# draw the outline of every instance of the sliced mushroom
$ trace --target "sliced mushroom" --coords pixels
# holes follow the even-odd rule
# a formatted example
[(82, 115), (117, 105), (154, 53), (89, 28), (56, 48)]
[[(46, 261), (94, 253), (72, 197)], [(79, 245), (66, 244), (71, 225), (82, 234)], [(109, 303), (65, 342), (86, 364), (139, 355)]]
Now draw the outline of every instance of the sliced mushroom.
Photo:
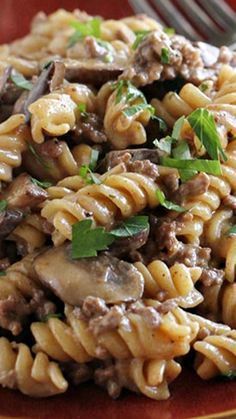
[(11, 233), (16, 227), (23, 219), (24, 215), (23, 211), (14, 209), (7, 209), (7, 210), (0, 213), (0, 239), (2, 239)]
[(47, 286), (64, 302), (73, 305), (80, 305), (88, 296), (92, 296), (104, 299), (107, 304), (116, 304), (122, 302), (134, 301), (141, 298), (143, 292), (144, 280), (142, 276), (133, 265), (106, 254), (101, 254), (95, 258), (87, 258), (76, 260), (71, 260), (71, 247), (68, 245), (64, 245), (57, 248), (52, 248), (41, 254), (34, 260), (34, 267), (40, 281)]
[(65, 78), (69, 81), (95, 85), (100, 86), (110, 80), (114, 80), (121, 74), (124, 69), (123, 66), (113, 63), (105, 63), (100, 61), (96, 59), (89, 59), (85, 61), (81, 61), (69, 59), (65, 59), (64, 62), (66, 69), (65, 74)]

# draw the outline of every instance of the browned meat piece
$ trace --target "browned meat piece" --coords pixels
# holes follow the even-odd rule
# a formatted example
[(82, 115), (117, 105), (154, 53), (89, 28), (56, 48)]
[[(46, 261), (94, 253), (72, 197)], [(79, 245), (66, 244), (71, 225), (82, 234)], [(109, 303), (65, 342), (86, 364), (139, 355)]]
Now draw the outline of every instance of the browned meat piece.
[(21, 113), (25, 114), (26, 118), (26, 122), (29, 122), (30, 118), (30, 113), (28, 110), (29, 105), (34, 102), (41, 96), (47, 92), (49, 84), (49, 81), (53, 72), (54, 68), (54, 63), (50, 63), (48, 67), (43, 70), (37, 80), (34, 84), (33, 87), (25, 99), (26, 100), (22, 102), (21, 108), (18, 108), (18, 112)]
[(22, 174), (15, 178), (2, 195), (3, 199), (7, 200), (9, 209), (14, 208), (24, 209), (31, 208), (35, 207), (46, 199), (47, 199), (48, 195), (46, 191), (37, 185), (32, 182), (32, 178), (26, 173), (22, 173)]
[(0, 271), (5, 271), (10, 265), (10, 263), (9, 258), (5, 257), (5, 258), (0, 259)]
[(65, 76), (66, 79), (73, 82), (77, 82), (87, 84), (91, 84), (96, 86), (100, 86), (108, 81), (117, 79), (124, 69), (124, 66), (119, 65), (115, 63), (107, 63), (100, 61), (96, 59), (91, 59), (84, 61), (75, 60), (69, 59), (65, 59), (64, 61), (66, 69)]
[(0, 239), (2, 239), (10, 234), (22, 220), (24, 216), (24, 215), (23, 211), (19, 210), (11, 209), (7, 209), (6, 211), (0, 212)]
[(121, 322), (123, 318), (124, 314), (124, 310), (120, 306), (114, 305), (116, 306), (111, 307), (107, 313), (105, 315), (94, 318), (92, 318), (89, 322), (89, 330), (94, 334), (92, 335), (97, 336), (107, 332), (110, 331), (117, 329)]
[(37, 152), (43, 157), (54, 159), (58, 158), (61, 154), (63, 150), (62, 151), (62, 146), (60, 142), (59, 141), (55, 139), (51, 139), (37, 146)]
[(6, 91), (7, 82), (11, 74), (12, 68), (13, 67), (9, 66), (5, 68), (1, 77), (0, 78), (0, 98), (1, 100), (3, 93), (4, 95), (5, 89)]
[(97, 368), (94, 373), (94, 378), (95, 384), (106, 388), (108, 393), (110, 397), (114, 399), (118, 398), (120, 394), (122, 389), (122, 385), (118, 376), (117, 370), (115, 365), (106, 365), (106, 363), (105, 362), (104, 366)]
[(63, 83), (65, 75), (65, 66), (63, 62), (59, 61), (55, 61), (54, 64), (53, 69), (50, 74), (51, 76), (51, 81), (49, 82), (50, 90), (51, 92), (59, 88)]
[(88, 140), (94, 143), (103, 143), (107, 141), (107, 138), (105, 132), (104, 133), (103, 121), (100, 117), (100, 116), (94, 113), (88, 113), (77, 122), (76, 127), (73, 133), (72, 134), (73, 138), (75, 141), (79, 140)]
[(186, 198), (193, 197), (205, 193), (208, 189), (210, 182), (209, 177), (205, 172), (204, 174), (203, 172), (198, 174), (191, 179), (181, 185), (170, 197), (172, 200), (178, 203), (183, 203)]
[(135, 149), (117, 150), (108, 152), (103, 160), (99, 166), (99, 170), (104, 172), (123, 162), (126, 163), (133, 162), (138, 160), (140, 161), (147, 160), (155, 164), (160, 164), (160, 158), (163, 154), (157, 149), (148, 149), (142, 148), (140, 149)]
[(67, 380), (71, 383), (76, 386), (91, 379), (93, 376), (93, 370), (92, 365), (86, 364), (80, 364), (73, 362), (67, 362), (60, 365), (65, 376)]
[(222, 284), (224, 275), (224, 271), (223, 270), (206, 268), (202, 270), (202, 274), (201, 275), (200, 280), (205, 287), (207, 287), (218, 284)]
[(103, 299), (91, 296), (89, 296), (85, 298), (85, 299), (82, 306), (82, 311), (83, 315), (87, 317), (87, 318), (94, 317), (106, 314), (108, 312), (108, 308), (106, 305), (104, 300)]
[[(167, 36), (163, 31), (155, 31), (146, 36), (135, 52), (131, 61), (131, 65), (124, 70), (121, 78), (131, 80), (136, 86), (143, 86), (151, 83), (156, 80), (164, 80), (173, 79), (180, 76), (188, 81), (196, 84), (200, 84), (204, 80), (215, 77), (219, 70), (219, 64), (224, 61), (233, 64), (235, 60), (235, 54), (226, 48), (220, 50), (205, 43), (192, 43), (184, 37), (179, 35)], [(162, 58), (163, 48), (167, 56), (166, 63)]]
[(128, 256), (138, 249), (145, 245), (148, 239), (149, 233), (149, 228), (146, 229), (130, 237), (121, 238), (117, 238), (114, 243), (110, 246), (110, 254), (119, 258), (125, 255)]
[(56, 248), (52, 248), (41, 254), (36, 258), (33, 264), (40, 281), (46, 286), (50, 288), (62, 301), (72, 305), (80, 305), (87, 297), (92, 295), (95, 297), (102, 298), (106, 303), (113, 304), (128, 301), (133, 301), (141, 297), (143, 292), (143, 277), (133, 265), (106, 254), (101, 254), (95, 258), (87, 258), (75, 260), (71, 260), (71, 248), (67, 244)]
[(22, 328), (22, 324), (24, 320), (30, 313), (30, 308), (29, 306), (23, 297), (13, 295), (9, 295), (7, 299), (0, 300), (0, 326), (5, 329), (11, 331), (12, 335), (17, 335), (21, 332)]

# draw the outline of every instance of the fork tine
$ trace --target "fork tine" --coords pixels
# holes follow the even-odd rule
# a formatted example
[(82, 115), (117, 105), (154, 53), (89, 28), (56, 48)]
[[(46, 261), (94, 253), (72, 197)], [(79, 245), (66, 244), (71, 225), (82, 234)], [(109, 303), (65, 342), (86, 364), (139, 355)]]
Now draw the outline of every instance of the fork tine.
[(170, 0), (153, 0), (153, 1), (157, 8), (163, 16), (166, 21), (168, 25), (174, 27), (177, 31), (179, 33), (183, 35), (192, 40), (201, 39), (202, 41), (202, 38), (189, 23), (186, 19), (178, 10)]
[(129, 0), (129, 3), (135, 13), (144, 13), (156, 20), (164, 26), (165, 26), (165, 24), (161, 19), (153, 8), (148, 4), (146, 0)]
[(228, 30), (234, 28), (236, 19), (234, 11), (232, 10), (228, 4), (226, 4), (224, 0), (207, 0), (209, 1), (203, 0), (198, 0), (203, 7), (223, 29)]
[(221, 31), (218, 27), (214, 22), (206, 13), (195, 1), (196, 0), (176, 0), (177, 2), (183, 10), (189, 17), (191, 21), (195, 24), (197, 28), (200, 28), (200, 31), (208, 38), (212, 37), (213, 39), (215, 35), (220, 33)]

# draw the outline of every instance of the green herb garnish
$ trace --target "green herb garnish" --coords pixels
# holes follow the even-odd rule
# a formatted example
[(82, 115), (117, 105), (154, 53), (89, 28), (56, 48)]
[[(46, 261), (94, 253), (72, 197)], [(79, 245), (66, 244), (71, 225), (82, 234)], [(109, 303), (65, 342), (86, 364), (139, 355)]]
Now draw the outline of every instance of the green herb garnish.
[(32, 177), (31, 178), (32, 183), (33, 183), (38, 186), (44, 189), (46, 189), (52, 186), (53, 185), (52, 182), (46, 181), (41, 181), (36, 179)]
[(199, 86), (199, 88), (203, 93), (208, 89), (208, 85), (207, 84), (203, 82), (203, 84), (202, 82)]
[(169, 64), (169, 59), (170, 59), (169, 55), (169, 51), (166, 47), (162, 47), (161, 52), (161, 63), (165, 64)]
[(138, 49), (137, 48), (144, 39), (151, 31), (149, 30), (139, 30), (141, 31), (136, 31), (135, 34), (136, 34), (136, 38), (132, 46), (133, 51), (134, 50)]
[(185, 116), (181, 116), (175, 123), (173, 127), (172, 134), (171, 133), (172, 138), (177, 139), (175, 140), (179, 140), (181, 137), (181, 132), (183, 124), (184, 124)]
[(70, 26), (74, 28), (75, 29), (75, 33), (70, 37), (68, 43), (68, 47), (72, 47), (74, 45), (80, 40), (87, 36), (94, 36), (95, 38), (99, 38), (101, 34), (101, 19), (97, 18), (94, 18), (84, 23), (78, 21), (74, 21), (70, 22)]
[(199, 172), (204, 172), (209, 174), (218, 175), (222, 175), (220, 161), (216, 160), (196, 159), (184, 160), (167, 157), (162, 157), (161, 159), (161, 163), (163, 166), (176, 168), (178, 169), (191, 170), (195, 170)]
[(26, 90), (31, 90), (33, 86), (33, 85), (29, 80), (25, 79), (25, 78), (22, 74), (18, 73), (12, 73), (10, 77), (12, 81), (13, 81), (16, 86)]
[(98, 185), (102, 183), (100, 179), (92, 172), (89, 165), (82, 165), (79, 170), (79, 175), (85, 180), (87, 184), (96, 184)]
[(159, 189), (156, 190), (156, 195), (158, 200), (160, 204), (161, 205), (166, 208), (170, 210), (173, 210), (177, 212), (183, 212), (187, 210), (181, 206), (178, 205), (172, 202), (167, 200), (164, 193)]
[(148, 110), (151, 114), (153, 116), (155, 112), (155, 108), (149, 104), (147, 103), (139, 103), (141, 104), (134, 105), (129, 107), (122, 111), (123, 114), (128, 117), (131, 117), (136, 114), (145, 110)]
[(85, 103), (81, 103), (77, 105), (78, 109), (79, 110), (81, 115), (83, 118), (87, 118), (89, 114), (86, 110), (86, 105)]
[(108, 232), (102, 227), (92, 228), (92, 220), (90, 219), (80, 221), (72, 226), (72, 258), (75, 259), (80, 258), (97, 256), (97, 252), (101, 250), (106, 250), (110, 244), (112, 244), (117, 238), (124, 237), (131, 237), (149, 228), (148, 220), (148, 216), (134, 216), (124, 221), (116, 228), (109, 232)]
[(127, 103), (138, 98), (141, 98), (146, 103), (146, 99), (142, 92), (135, 87), (130, 81), (124, 80), (119, 80), (119, 81), (113, 84), (113, 88), (116, 89), (116, 97), (115, 104), (117, 104), (121, 102), (122, 98), (124, 98), (124, 101)]
[(236, 370), (231, 370), (225, 373), (223, 373), (220, 375), (226, 379), (231, 380), (235, 380), (236, 378)]
[(171, 153), (172, 144), (174, 139), (172, 137), (168, 136), (166, 136), (166, 137), (159, 140), (157, 139), (154, 140), (153, 143), (158, 149), (170, 155)]
[(2, 276), (6, 276), (6, 271), (0, 271), (0, 278)]
[(28, 148), (31, 153), (35, 158), (40, 165), (41, 165), (47, 170), (52, 168), (50, 164), (44, 160), (44, 159), (37, 151), (34, 147), (33, 144), (29, 143), (28, 144)]
[(5, 211), (8, 205), (8, 202), (5, 200), (0, 200), (0, 212), (1, 212)]
[(99, 151), (95, 149), (92, 149), (90, 157), (90, 161), (89, 166), (90, 170), (94, 171), (97, 165), (99, 155)]
[(235, 225), (231, 227), (226, 233), (227, 237), (228, 235), (232, 235), (236, 234), (236, 225)]
[(174, 35), (175, 33), (175, 29), (171, 27), (164, 27), (163, 31), (167, 34), (170, 35)]
[(224, 161), (226, 161), (227, 157), (224, 152), (220, 142), (220, 139), (218, 135), (215, 123), (213, 116), (207, 109), (199, 108), (192, 112), (187, 118), (188, 121), (197, 136), (202, 143), (209, 155), (213, 160), (217, 160), (220, 154)]
[(137, 234), (146, 229), (149, 228), (148, 217), (149, 216), (134, 216), (125, 221), (122, 222), (120, 226), (110, 232), (113, 236), (120, 237), (130, 237)]
[(72, 258), (74, 259), (88, 257), (92, 257), (97, 256), (97, 251), (106, 250), (110, 244), (114, 241), (114, 237), (109, 233), (105, 231), (104, 227), (91, 228), (92, 226), (92, 219), (87, 219), (75, 223), (72, 227)]

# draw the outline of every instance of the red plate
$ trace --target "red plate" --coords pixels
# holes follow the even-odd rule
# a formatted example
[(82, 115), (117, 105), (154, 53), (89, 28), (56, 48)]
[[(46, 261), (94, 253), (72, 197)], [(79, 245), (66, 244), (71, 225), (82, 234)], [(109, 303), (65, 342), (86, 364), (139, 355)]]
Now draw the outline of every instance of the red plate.
[[(229, 382), (214, 380), (207, 382), (203, 382), (192, 372), (185, 371), (171, 386), (171, 396), (169, 400), (162, 402), (156, 402), (147, 398), (124, 392), (120, 399), (116, 401), (111, 400), (104, 391), (89, 384), (70, 390), (64, 395), (44, 400), (37, 400), (28, 398), (15, 391), (0, 389), (0, 418), (71, 419), (122, 419), (126, 418), (133, 419), (180, 419), (206, 416), (211, 418), (224, 417), (236, 418), (236, 382)], [(116, 19), (133, 13), (126, 0), (97, 1), (91, 0), (1, 0), (0, 23), (0, 43), (7, 42), (26, 33), (32, 16), (40, 10), (51, 12), (59, 7), (63, 7), (69, 10), (78, 7), (94, 15), (99, 14), (107, 18), (112, 17)], [(232, 6), (236, 7), (236, 0), (229, 0)]]

